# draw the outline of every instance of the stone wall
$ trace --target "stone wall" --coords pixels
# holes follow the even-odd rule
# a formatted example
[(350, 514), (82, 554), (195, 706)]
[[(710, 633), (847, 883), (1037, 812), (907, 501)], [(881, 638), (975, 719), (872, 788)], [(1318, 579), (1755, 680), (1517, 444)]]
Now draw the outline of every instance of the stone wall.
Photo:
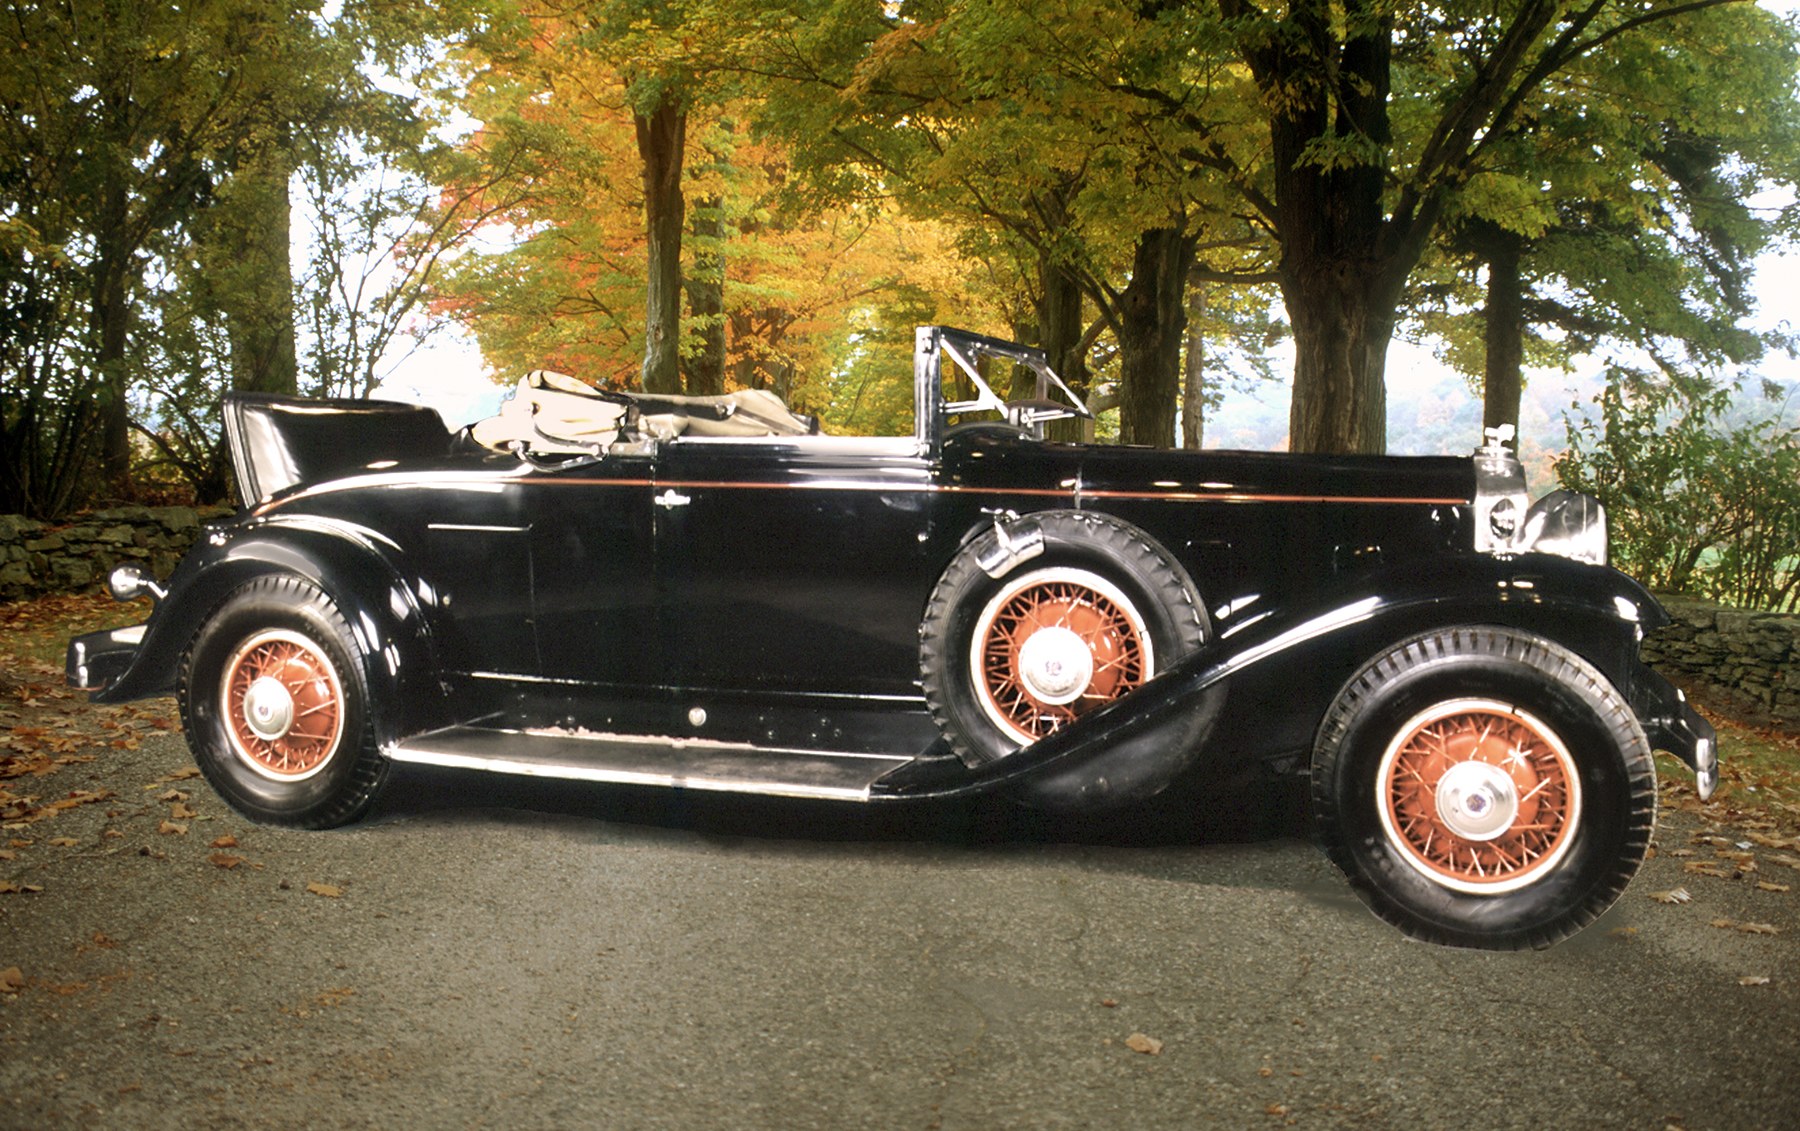
[(1643, 657), (1674, 682), (1708, 700), (1722, 699), (1752, 721), (1772, 722), (1790, 729), (1800, 728), (1800, 616), (1743, 611), (1689, 598), (1659, 597), (1675, 622), (1653, 633), (1643, 646)]
[(92, 512), (67, 523), (53, 525), (15, 515), (0, 515), (0, 601), (16, 600), (50, 592), (76, 591), (104, 581), (111, 568), (123, 561), (140, 561), (154, 577), (166, 578), (200, 532), (202, 520), (230, 512), (222, 508), (124, 506)]

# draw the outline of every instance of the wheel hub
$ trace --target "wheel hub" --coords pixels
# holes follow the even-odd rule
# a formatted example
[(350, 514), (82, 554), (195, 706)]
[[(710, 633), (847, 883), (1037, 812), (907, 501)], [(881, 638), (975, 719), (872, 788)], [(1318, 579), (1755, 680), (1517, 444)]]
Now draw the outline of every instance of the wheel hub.
[(345, 727), (345, 696), (339, 676), (329, 657), (305, 635), (284, 629), (270, 629), (256, 634), (240, 645), (225, 666), (218, 691), (229, 744), (245, 765), (262, 777), (283, 782), (297, 782), (321, 772), (337, 750)]
[(1029, 694), (1045, 704), (1061, 705), (1076, 701), (1086, 690), (1094, 673), (1094, 657), (1087, 643), (1075, 632), (1063, 627), (1046, 627), (1032, 633), (1019, 650), (1019, 676)]
[(1518, 814), (1519, 802), (1513, 778), (1502, 768), (1483, 762), (1467, 761), (1451, 766), (1439, 781), (1436, 790), (1436, 810), (1444, 825), (1454, 834), (1468, 840), (1488, 841), (1500, 836), (1511, 827)]
[(294, 697), (280, 680), (270, 676), (263, 676), (254, 680), (245, 693), (243, 708), (246, 724), (254, 735), (266, 741), (273, 742), (283, 737), (291, 730), (294, 719)]
[(1406, 863), (1433, 882), (1452, 890), (1478, 894), (1498, 894), (1521, 889), (1552, 871), (1570, 850), (1582, 820), (1580, 777), (1573, 757), (1554, 729), (1517, 706), (1493, 700), (1467, 699), (1439, 703), (1400, 725), (1377, 770), (1378, 812), (1387, 839)]

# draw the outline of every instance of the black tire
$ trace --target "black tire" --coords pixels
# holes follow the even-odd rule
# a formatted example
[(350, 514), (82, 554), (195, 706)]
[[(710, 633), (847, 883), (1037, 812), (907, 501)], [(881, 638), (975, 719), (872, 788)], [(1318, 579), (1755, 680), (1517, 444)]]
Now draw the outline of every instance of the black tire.
[(1313, 817), (1319, 841), (1373, 911), (1414, 937), (1447, 945), (1503, 950), (1547, 947), (1580, 930), (1615, 902), (1643, 861), (1655, 826), (1656, 782), (1650, 746), (1627, 702), (1599, 671), (1576, 654), (1547, 640), (1504, 628), (1470, 627), (1433, 632), (1403, 643), (1363, 668), (1343, 689), (1319, 729), (1312, 762)]
[(373, 739), (363, 653), (333, 600), (309, 582), (285, 574), (259, 577), (229, 594), (196, 632), (178, 674), (177, 693), (188, 742), (208, 782), (235, 810), (260, 823), (315, 829), (350, 823), (367, 811), (386, 779), (389, 767)]
[[(1043, 533), (1043, 553), (1018, 563), (997, 580), (977, 563), (998, 544), (993, 529), (973, 538), (950, 563), (931, 594), (921, 625), (920, 661), (924, 696), (940, 731), (965, 763), (974, 766), (1000, 758), (1131, 690), (1203, 644), (1209, 628), (1199, 594), (1181, 566), (1144, 531), (1106, 515), (1058, 511), (1030, 516)], [(1038, 655), (1061, 647), (1060, 654), (1033, 667), (1020, 659), (1026, 644), (1035, 637)], [(1062, 682), (1048, 691), (1046, 671), (1054, 665)]]

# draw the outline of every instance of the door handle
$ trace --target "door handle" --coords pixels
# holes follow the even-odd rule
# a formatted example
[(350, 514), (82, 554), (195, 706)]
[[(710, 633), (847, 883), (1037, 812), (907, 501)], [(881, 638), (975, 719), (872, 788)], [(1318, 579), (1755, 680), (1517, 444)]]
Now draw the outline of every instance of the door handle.
[(670, 488), (654, 498), (655, 505), (664, 508), (672, 508), (686, 506), (691, 502), (691, 498)]

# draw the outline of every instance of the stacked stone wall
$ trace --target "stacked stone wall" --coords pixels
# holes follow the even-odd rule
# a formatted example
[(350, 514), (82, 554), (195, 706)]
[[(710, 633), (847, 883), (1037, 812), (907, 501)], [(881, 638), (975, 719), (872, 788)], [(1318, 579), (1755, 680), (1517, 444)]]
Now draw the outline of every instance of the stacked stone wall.
[(78, 591), (103, 582), (113, 566), (126, 561), (140, 562), (155, 577), (166, 578), (200, 533), (202, 521), (229, 512), (222, 508), (124, 506), (91, 512), (66, 523), (50, 524), (15, 515), (0, 515), (0, 601), (10, 601), (48, 593)]
[(1674, 622), (1650, 635), (1642, 650), (1644, 658), (1671, 680), (1710, 701), (1723, 699), (1733, 710), (1753, 720), (1771, 722), (1791, 730), (1800, 728), (1800, 616), (1746, 611), (1681, 597), (1662, 597)]

